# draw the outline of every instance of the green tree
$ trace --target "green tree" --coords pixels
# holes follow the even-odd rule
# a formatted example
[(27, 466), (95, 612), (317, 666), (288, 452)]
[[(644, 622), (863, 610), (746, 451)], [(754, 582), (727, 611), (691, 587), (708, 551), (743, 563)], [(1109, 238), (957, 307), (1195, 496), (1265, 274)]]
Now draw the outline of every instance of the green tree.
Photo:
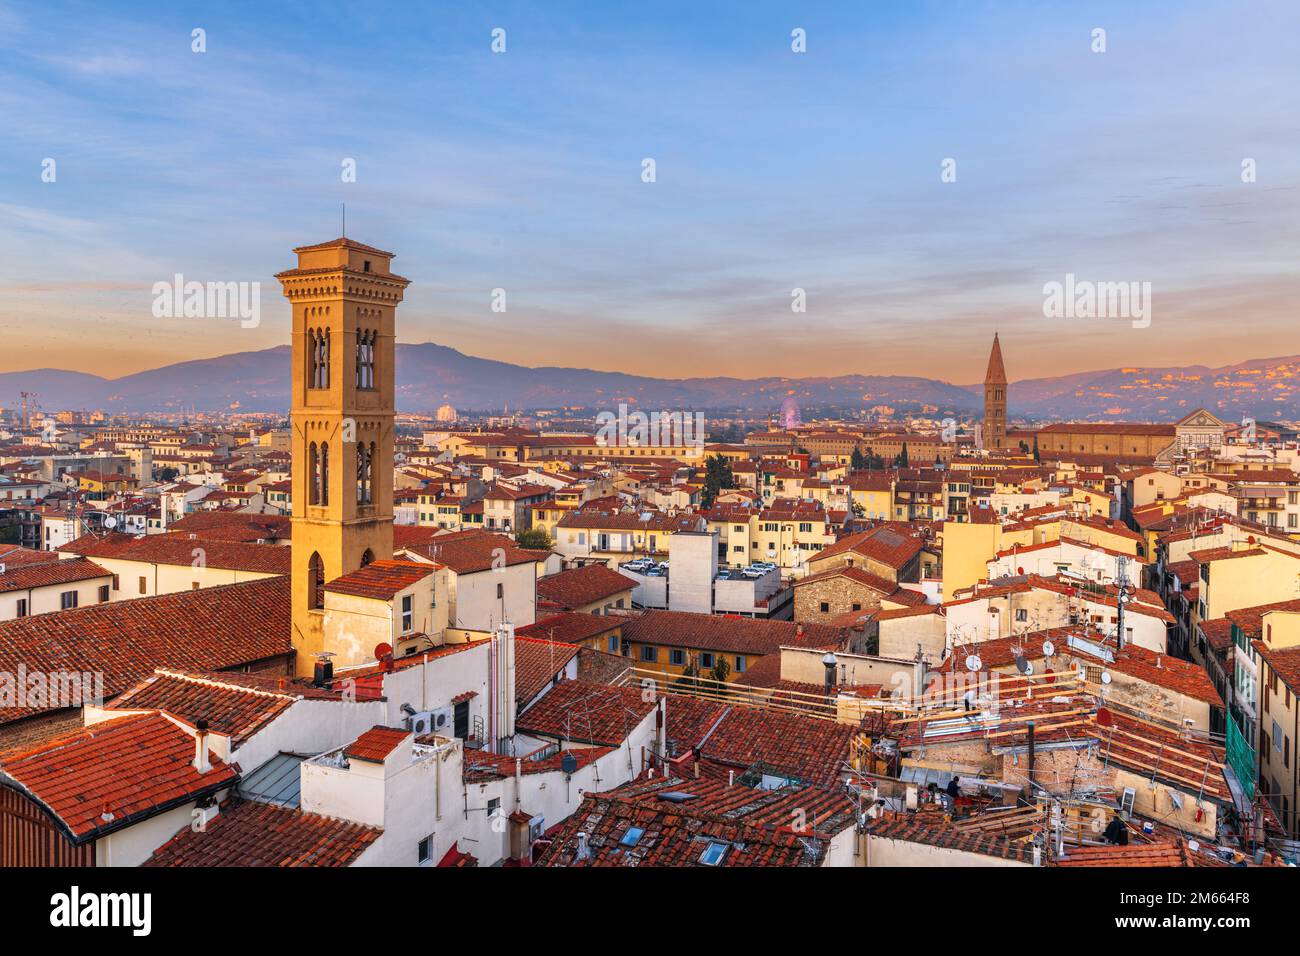
[(543, 529), (539, 528), (519, 529), (515, 535), (515, 541), (521, 548), (533, 550), (549, 550), (553, 548), (554, 544), (548, 533)]
[(855, 446), (852, 452), (850, 466), (851, 470), (857, 471), (864, 469), (867, 465), (867, 460), (858, 446)]
[(909, 467), (908, 449), (906, 441), (902, 445), (901, 450), (895, 461), (895, 465), (900, 468), (904, 468)]
[(165, 483), (174, 481), (178, 475), (178, 469), (169, 466), (161, 469), (158, 474), (158, 480)]
[(727, 460), (720, 454), (707, 459), (704, 486), (701, 497), (701, 507), (706, 510), (711, 509), (721, 491), (735, 487), (734, 477)]

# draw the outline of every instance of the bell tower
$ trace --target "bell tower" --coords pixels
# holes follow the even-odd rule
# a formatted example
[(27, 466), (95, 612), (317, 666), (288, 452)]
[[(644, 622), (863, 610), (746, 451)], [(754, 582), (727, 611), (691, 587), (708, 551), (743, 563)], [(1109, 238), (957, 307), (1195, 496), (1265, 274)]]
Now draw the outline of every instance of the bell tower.
[(984, 381), (984, 409), (983, 440), (985, 449), (998, 450), (1007, 448), (1006, 419), (1008, 384), (998, 337), (996, 332)]
[(393, 557), (394, 349), (395, 309), (410, 281), (389, 271), (393, 254), (344, 238), (296, 249), (297, 267), (275, 275), (292, 305), (292, 635), (299, 675), (311, 675), (319, 652), (325, 651), (324, 584), (374, 560)]

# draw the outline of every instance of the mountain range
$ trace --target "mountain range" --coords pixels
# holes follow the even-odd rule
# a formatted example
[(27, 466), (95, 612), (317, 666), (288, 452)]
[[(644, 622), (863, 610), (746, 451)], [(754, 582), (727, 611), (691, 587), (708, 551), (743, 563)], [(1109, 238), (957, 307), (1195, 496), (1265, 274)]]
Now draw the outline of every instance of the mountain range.
[[(448, 402), (462, 412), (560, 407), (613, 408), (624, 401), (646, 410), (681, 410), (777, 412), (789, 396), (805, 411), (883, 407), (906, 413), (978, 413), (982, 405), (982, 385), (959, 385), (920, 376), (843, 375), (831, 377), (738, 379), (725, 377), (664, 379), (587, 369), (523, 366), (471, 356), (434, 343), (396, 345), (398, 410), (427, 413)], [(1129, 367), (1012, 382), (1009, 388), (1010, 416), (1038, 420), (1119, 420), (1172, 421), (1201, 406), (1230, 421), (1247, 414), (1263, 421), (1300, 419), (1300, 356), (1245, 361), (1224, 367)], [(0, 406), (19, 406), (21, 391), (35, 392), (41, 408), (142, 412), (219, 411), (282, 412), (288, 408), (290, 348), (286, 346), (178, 363), (113, 379), (72, 371), (48, 369), (0, 373)]]

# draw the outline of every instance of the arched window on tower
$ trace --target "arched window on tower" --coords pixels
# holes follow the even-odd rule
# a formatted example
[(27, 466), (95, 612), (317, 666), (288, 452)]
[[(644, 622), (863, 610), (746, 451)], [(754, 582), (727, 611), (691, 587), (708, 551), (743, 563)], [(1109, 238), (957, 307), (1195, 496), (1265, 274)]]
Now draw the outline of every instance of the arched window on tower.
[(319, 355), (319, 348), (315, 329), (308, 329), (306, 333), (306, 354), (307, 358), (306, 379), (307, 387), (313, 390), (316, 386), (316, 379)]
[(318, 479), (319, 471), (319, 454), (316, 442), (311, 442), (308, 449), (307, 475), (308, 479), (308, 503), (312, 505), (319, 505), (320, 488)]
[(326, 389), (330, 388), (330, 356), (331, 334), (329, 329), (325, 329), (322, 336), (318, 333), (320, 343), (319, 388)]
[(320, 447), (320, 463), (318, 483), (319, 493), (319, 505), (328, 506), (329, 502), (329, 452), (330, 446), (328, 442), (323, 442)]
[(308, 608), (313, 609), (319, 609), (323, 608), (325, 576), (323, 561), (316, 551), (309, 560), (307, 585), (308, 589)]
[(374, 561), (375, 557), (373, 551), (367, 547), (361, 558), (361, 567), (366, 567)]
[(358, 505), (367, 505), (371, 503), (371, 461), (374, 446), (373, 442), (368, 448), (364, 442), (358, 442), (356, 446), (357, 464), (356, 486), (357, 492), (356, 500)]
[(356, 387), (360, 389), (373, 389), (375, 385), (374, 352), (376, 336), (375, 330), (358, 330), (356, 334)]

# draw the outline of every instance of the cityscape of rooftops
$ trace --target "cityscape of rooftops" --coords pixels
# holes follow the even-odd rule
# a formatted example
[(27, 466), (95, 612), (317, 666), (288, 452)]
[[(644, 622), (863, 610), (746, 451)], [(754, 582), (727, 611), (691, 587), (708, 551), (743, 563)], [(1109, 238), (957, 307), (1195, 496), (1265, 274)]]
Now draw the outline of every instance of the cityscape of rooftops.
[[(1072, 890), (1063, 918), (1093, 929), (1253, 930), (1283, 912), (1275, 871), (1300, 860), (1300, 356), (1292, 344), (1300, 246), (1299, 8), (1286, 0), (1062, 4), (976, 2), (553, 4), (16, 4), (0, 0), (0, 257), (0, 854), (21, 923), (139, 937), (193, 936), (194, 900), (219, 885), (198, 869), (238, 867), (256, 889), (215, 921), (321, 900), (284, 868), (326, 869), (342, 893), (393, 892), (365, 882), (386, 869), (622, 869), (620, 883), (686, 869), (997, 868), (990, 880), (929, 881), (899, 908), (890, 880), (862, 884), (868, 903), (906, 914), (977, 900), (1022, 922), (1037, 869)], [(537, 873), (516, 878), (561, 918), (573, 895)], [(626, 905), (591, 903), (615, 933), (634, 918)]]

